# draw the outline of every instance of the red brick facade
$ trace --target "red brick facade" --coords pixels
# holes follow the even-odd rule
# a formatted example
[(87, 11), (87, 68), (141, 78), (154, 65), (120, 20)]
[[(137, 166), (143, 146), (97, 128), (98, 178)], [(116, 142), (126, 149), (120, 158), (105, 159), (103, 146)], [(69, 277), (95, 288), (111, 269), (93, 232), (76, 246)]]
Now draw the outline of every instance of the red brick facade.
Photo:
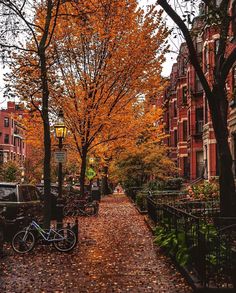
[(24, 110), (18, 105), (13, 102), (7, 102), (7, 109), (0, 110), (0, 164), (6, 162), (10, 160), (18, 161), (21, 166), (25, 160), (26, 156), (26, 145), (24, 141), (25, 131), (19, 121), (13, 118), (17, 116), (19, 118), (24, 115)]
[[(170, 84), (166, 90), (164, 96), (165, 114), (164, 112), (165, 132), (170, 136), (165, 142), (171, 147), (170, 156), (176, 163), (179, 168), (179, 176), (193, 181), (199, 178), (204, 178), (208, 179), (213, 177), (218, 176), (218, 170), (217, 147), (207, 103), (203, 90), (193, 66), (188, 62), (188, 55), (185, 43), (180, 46), (177, 62), (173, 65), (170, 77)], [(201, 60), (203, 70), (208, 81), (211, 85), (213, 78), (213, 69), (215, 65), (215, 57), (218, 47), (219, 34), (216, 27), (203, 26), (201, 15), (193, 20), (193, 29), (202, 27), (202, 34), (197, 36), (194, 40), (198, 56)], [(230, 105), (229, 119), (230, 145), (234, 162), (234, 169), (236, 175), (236, 63), (232, 69), (227, 81), (227, 87)], [(227, 51), (230, 52), (236, 45), (236, 20), (231, 26)], [(236, 1), (232, 1), (230, 8), (231, 13), (236, 14)], [(176, 102), (176, 111), (173, 110)]]

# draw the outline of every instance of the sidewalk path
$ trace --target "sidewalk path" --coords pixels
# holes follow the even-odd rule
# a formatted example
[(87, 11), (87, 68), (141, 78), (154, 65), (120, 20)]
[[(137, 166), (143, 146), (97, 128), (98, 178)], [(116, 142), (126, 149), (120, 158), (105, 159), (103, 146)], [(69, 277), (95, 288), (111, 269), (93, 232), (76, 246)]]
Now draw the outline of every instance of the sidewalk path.
[(170, 262), (153, 244), (153, 238), (142, 217), (124, 195), (116, 195), (103, 198), (100, 205), (99, 217), (79, 218), (79, 244), (72, 253), (64, 254), (57, 252), (53, 247), (45, 245), (37, 246), (32, 253), (22, 256), (17, 255), (8, 247), (8, 255), (1, 260), (1, 275), (0, 292), (19, 293), (41, 293), (46, 292), (51, 293), (113, 293), (124, 292), (139, 293), (154, 293), (171, 292), (187, 293), (192, 292), (183, 279)]

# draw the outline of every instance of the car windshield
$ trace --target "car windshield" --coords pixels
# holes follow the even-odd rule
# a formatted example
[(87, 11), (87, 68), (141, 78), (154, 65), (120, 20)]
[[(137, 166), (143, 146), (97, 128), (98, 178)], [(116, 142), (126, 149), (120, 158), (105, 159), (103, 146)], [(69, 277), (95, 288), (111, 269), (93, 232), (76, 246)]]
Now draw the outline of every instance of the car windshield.
[(16, 194), (16, 186), (2, 185), (0, 187), (0, 201), (11, 201), (15, 202), (17, 201)]

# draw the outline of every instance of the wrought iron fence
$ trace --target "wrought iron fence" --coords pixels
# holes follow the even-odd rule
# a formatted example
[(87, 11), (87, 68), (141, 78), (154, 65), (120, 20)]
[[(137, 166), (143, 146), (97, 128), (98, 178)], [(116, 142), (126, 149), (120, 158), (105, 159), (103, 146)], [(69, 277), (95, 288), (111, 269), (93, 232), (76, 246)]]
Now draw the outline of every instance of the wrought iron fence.
[[(198, 201), (192, 202), (167, 202), (151, 196), (147, 196), (147, 207), (149, 217), (165, 231), (166, 235), (171, 235), (171, 237), (164, 239), (165, 248), (168, 247), (168, 253), (178, 260), (180, 254), (184, 252), (187, 260), (185, 266), (186, 272), (193, 277), (198, 279), (202, 287), (206, 289), (213, 288), (221, 290), (226, 289), (234, 291), (236, 287), (236, 218), (219, 218), (219, 203), (216, 201), (202, 202)], [(166, 245), (168, 239), (171, 239), (170, 246)]]

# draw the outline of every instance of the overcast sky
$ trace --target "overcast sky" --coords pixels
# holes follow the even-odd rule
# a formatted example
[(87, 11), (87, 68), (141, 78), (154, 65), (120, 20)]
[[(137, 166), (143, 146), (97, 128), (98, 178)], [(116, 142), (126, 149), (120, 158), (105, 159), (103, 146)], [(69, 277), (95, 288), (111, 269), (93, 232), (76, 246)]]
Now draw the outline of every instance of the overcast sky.
[[(178, 48), (180, 44), (180, 41), (176, 39), (174, 41), (170, 38), (169, 37), (170, 46), (171, 44), (171, 49), (174, 51), (176, 51), (175, 53), (168, 53), (166, 56), (166, 61), (163, 65), (163, 70), (162, 72), (163, 76), (169, 76), (172, 66), (173, 62), (174, 63), (177, 56), (177, 54), (176, 53)], [(6, 107), (6, 102), (4, 98), (3, 97), (4, 84), (3, 81), (3, 71), (1, 63), (0, 64), (0, 108), (5, 107)], [(139, 0), (140, 4), (141, 7), (145, 7), (147, 5), (153, 4), (157, 1), (155, 0)], [(172, 22), (170, 20), (166, 19), (167, 25), (169, 26), (173, 26)], [(174, 1), (176, 0), (171, 0)]]

